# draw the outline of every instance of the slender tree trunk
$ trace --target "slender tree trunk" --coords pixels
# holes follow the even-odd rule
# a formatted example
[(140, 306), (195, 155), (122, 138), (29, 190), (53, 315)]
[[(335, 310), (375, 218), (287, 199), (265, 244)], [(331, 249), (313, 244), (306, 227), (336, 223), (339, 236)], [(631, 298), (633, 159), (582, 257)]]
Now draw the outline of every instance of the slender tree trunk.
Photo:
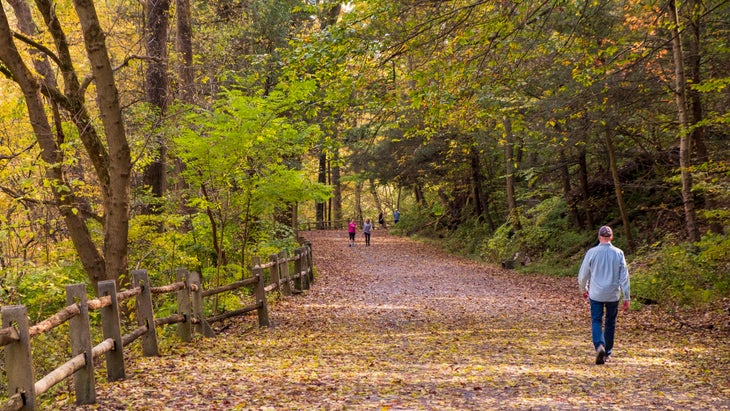
[[(166, 186), (166, 166), (167, 144), (161, 134), (160, 128), (167, 109), (167, 66), (168, 56), (167, 49), (169, 14), (169, 0), (147, 0), (145, 36), (147, 49), (148, 63), (146, 75), (146, 99), (149, 104), (156, 109), (156, 116), (152, 128), (154, 134), (156, 154), (154, 160), (144, 169), (143, 180), (145, 186), (150, 187), (152, 195), (157, 198), (161, 198), (164, 194)], [(158, 204), (153, 204), (144, 208), (146, 213), (157, 213)]]
[(607, 127), (604, 132), (605, 143), (609, 159), (609, 164), (614, 185), (616, 198), (625, 232), (625, 236), (627, 241), (627, 251), (633, 252), (634, 248), (634, 245), (631, 232), (631, 228), (623, 197), (623, 192), (617, 167), (615, 152), (612, 140), (611, 132)]
[(180, 98), (183, 102), (190, 103), (194, 102), (195, 89), (194, 80), (193, 57), (190, 0), (176, 0), (175, 7), (177, 29), (176, 30), (176, 49), (179, 55), (180, 63), (178, 67), (179, 87), (177, 88), (180, 94)]
[(505, 165), (507, 202), (509, 213), (509, 220), (514, 230), (519, 231), (521, 226), (515, 194), (515, 176), (514, 141), (514, 137), (512, 132), (511, 119), (507, 116), (503, 116), (503, 123), (505, 131)]
[(691, 155), (691, 136), (689, 132), (689, 124), (687, 112), (686, 83), (684, 67), (684, 58), (682, 49), (676, 0), (668, 0), (670, 18), (673, 24), (672, 32), (672, 50), (675, 69), (675, 93), (679, 122), (680, 146), (680, 164), (682, 189), (681, 189), (684, 206), (686, 228), (690, 241), (694, 242), (698, 241), (700, 237), (696, 219), (696, 213), (692, 190)]
[[(688, 44), (689, 48), (688, 63), (689, 78), (693, 84), (701, 84), (701, 66), (702, 62), (701, 55), (701, 37), (702, 27), (701, 16), (705, 10), (702, 2), (697, 0), (691, 0), (688, 5), (691, 9), (688, 30), (690, 34)], [(692, 148), (696, 155), (698, 163), (704, 163), (709, 161), (709, 155), (707, 147), (705, 143), (705, 126), (696, 126), (701, 123), (704, 118), (704, 110), (700, 92), (691, 88), (687, 91), (691, 108), (691, 123), (693, 127), (691, 135)]]
[(578, 156), (580, 184), (582, 200), (586, 219), (586, 226), (591, 228), (595, 227), (592, 210), (590, 203), (590, 189), (588, 181), (588, 170), (586, 156), (587, 154), (585, 148), (581, 148)]
[[(380, 197), (378, 194), (376, 185), (375, 184), (375, 180), (372, 178), (369, 179), (369, 184), (370, 192), (376, 207), (376, 209), (378, 213), (382, 212), (382, 205)], [(371, 220), (374, 220), (374, 227), (377, 227), (377, 223), (376, 225), (375, 222), (377, 220), (377, 216)]]
[(569, 211), (571, 222), (575, 225), (581, 228), (585, 228), (582, 223), (578, 210), (575, 205), (575, 203), (571, 197), (571, 191), (572, 191), (570, 179), (570, 174), (568, 166), (568, 161), (564, 150), (560, 150), (560, 161), (559, 168), (562, 185), (563, 195)]
[(416, 204), (420, 206), (425, 208), (426, 206), (426, 201), (421, 184), (419, 183), (421, 182), (417, 182), (413, 184), (414, 195), (416, 200)]
[(470, 150), (470, 156), (472, 180), (472, 195), (474, 206), (474, 213), (476, 218), (480, 219), (484, 217), (486, 206), (482, 192), (482, 187), (484, 182), (484, 178), (481, 171), (481, 163), (477, 145), (472, 142)]
[[(702, 58), (701, 53), (702, 18), (705, 12), (704, 3), (698, 0), (693, 0), (689, 2), (690, 8), (689, 30), (691, 34), (688, 43), (689, 47), (688, 64), (689, 76), (692, 84), (701, 84), (702, 80), (701, 73)], [(701, 125), (704, 119), (704, 110), (700, 91), (689, 88), (688, 93), (691, 109), (691, 122), (693, 126), (691, 135), (692, 151), (695, 155), (698, 164), (707, 164), (710, 160), (709, 153), (705, 141), (706, 127)], [(717, 202), (712, 193), (703, 192), (705, 209), (717, 209)], [(723, 234), (723, 225), (718, 221), (713, 220), (710, 224), (710, 230), (717, 234)]]
[(358, 224), (363, 224), (362, 201), (363, 182), (359, 180), (355, 182), (355, 219)]
[(341, 171), (339, 164), (339, 151), (334, 151), (333, 162), (331, 168), (331, 183), (333, 187), (332, 212), (332, 219), (336, 221), (340, 221), (343, 219), (342, 204), (342, 194)]
[[(319, 154), (318, 182), (321, 184), (326, 184), (327, 180), (327, 160), (326, 153), (323, 152)], [(315, 204), (316, 210), (316, 219), (319, 229), (326, 229), (325, 220), (325, 210), (326, 202), (318, 202)]]

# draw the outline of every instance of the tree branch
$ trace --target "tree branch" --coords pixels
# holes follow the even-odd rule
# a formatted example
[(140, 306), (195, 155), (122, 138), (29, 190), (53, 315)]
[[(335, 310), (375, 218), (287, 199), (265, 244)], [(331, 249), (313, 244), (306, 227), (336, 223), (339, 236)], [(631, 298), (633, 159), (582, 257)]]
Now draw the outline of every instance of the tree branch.
[(13, 37), (37, 49), (48, 56), (60, 67), (62, 66), (60, 59), (51, 50), (39, 43), (24, 35), (17, 32), (13, 31)]

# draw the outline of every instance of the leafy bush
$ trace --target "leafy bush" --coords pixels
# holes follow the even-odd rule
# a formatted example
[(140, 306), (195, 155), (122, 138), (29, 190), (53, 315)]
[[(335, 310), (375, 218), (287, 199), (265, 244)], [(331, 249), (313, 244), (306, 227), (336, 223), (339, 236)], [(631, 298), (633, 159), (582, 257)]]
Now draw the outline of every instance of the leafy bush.
[(486, 261), (494, 263), (498, 263), (505, 259), (512, 257), (520, 248), (519, 242), (510, 224), (504, 224), (497, 229), (492, 236), (483, 243), (480, 252), (480, 256)]
[(549, 197), (544, 200), (524, 213), (521, 220), (521, 229), (516, 233), (508, 222), (497, 229), (493, 236), (484, 243), (481, 254), (484, 259), (491, 262), (498, 262), (510, 258), (517, 252), (526, 253), (533, 259), (544, 256), (561, 255), (564, 250), (573, 250), (585, 241), (585, 237), (581, 234), (570, 230), (570, 223), (567, 217), (566, 204), (560, 197)]
[(640, 300), (650, 300), (665, 304), (675, 304), (683, 306), (703, 305), (716, 299), (730, 296), (730, 278), (727, 274), (730, 267), (728, 252), (730, 248), (730, 237), (714, 234), (708, 234), (695, 244), (684, 243), (664, 245), (656, 244), (643, 252), (642, 263), (632, 273), (632, 294)]

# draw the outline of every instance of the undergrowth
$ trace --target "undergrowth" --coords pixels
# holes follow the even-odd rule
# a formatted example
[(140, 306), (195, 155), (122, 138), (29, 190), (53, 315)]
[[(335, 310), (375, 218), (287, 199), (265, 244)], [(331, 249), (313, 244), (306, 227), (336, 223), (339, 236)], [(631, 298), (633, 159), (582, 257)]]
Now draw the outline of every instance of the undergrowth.
[[(396, 234), (414, 234), (431, 239), (449, 252), (496, 264), (516, 257), (515, 272), (531, 272), (554, 276), (576, 276), (586, 250), (596, 244), (596, 231), (578, 230), (569, 220), (565, 203), (558, 197), (551, 197), (523, 212), (520, 230), (515, 231), (510, 224), (503, 224), (492, 231), (485, 223), (478, 221), (468, 221), (451, 230), (437, 225), (427, 210), (419, 212), (407, 211), (409, 218), (399, 225)], [(630, 274), (633, 299), (639, 303), (656, 303), (667, 306), (701, 307), (730, 296), (730, 239), (727, 235), (705, 234), (699, 242), (694, 244), (678, 239), (670, 233), (661, 240), (641, 247), (634, 253), (625, 252)], [(622, 236), (620, 227), (615, 227), (617, 235), (612, 244), (627, 251), (626, 238)], [(632, 232), (638, 244), (645, 244), (650, 237), (643, 237), (641, 232)]]

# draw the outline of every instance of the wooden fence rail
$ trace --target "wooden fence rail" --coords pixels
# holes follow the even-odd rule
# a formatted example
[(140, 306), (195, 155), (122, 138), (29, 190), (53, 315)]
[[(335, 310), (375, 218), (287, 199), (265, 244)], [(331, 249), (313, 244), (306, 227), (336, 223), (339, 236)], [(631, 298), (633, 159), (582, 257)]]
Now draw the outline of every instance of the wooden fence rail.
[[(155, 287), (151, 286), (146, 270), (132, 271), (133, 288), (117, 292), (115, 281), (101, 281), (98, 286), (99, 298), (87, 300), (85, 283), (66, 286), (66, 306), (55, 314), (31, 326), (25, 305), (3, 306), (1, 310), (0, 347), (4, 347), (8, 390), (8, 398), (0, 404), (0, 411), (36, 410), (38, 397), (66, 378), (73, 377), (77, 405), (96, 403), (94, 360), (104, 355), (108, 381), (116, 381), (125, 378), (123, 348), (139, 338), (144, 356), (159, 356), (156, 328), (164, 325), (177, 324), (177, 335), (185, 342), (192, 341), (195, 333), (214, 338), (215, 333), (210, 324), (228, 318), (256, 311), (259, 326), (269, 326), (266, 292), (278, 291), (280, 295), (291, 295), (308, 289), (313, 281), (311, 244), (306, 243), (289, 258), (285, 251), (269, 256), (269, 262), (262, 264), (259, 257), (254, 258), (251, 278), (204, 290), (199, 273), (178, 269), (175, 283)], [(71, 358), (36, 382), (32, 364), (31, 338), (51, 330), (67, 322), (69, 323)], [(203, 298), (243, 288), (252, 287), (255, 302), (237, 310), (205, 316)], [(154, 318), (152, 295), (175, 293), (178, 313), (162, 318)], [(137, 328), (122, 336), (119, 303), (135, 297)], [(92, 347), (89, 310), (99, 310), (101, 321), (102, 341)], [(266, 283), (266, 268), (269, 273), (269, 284)]]

